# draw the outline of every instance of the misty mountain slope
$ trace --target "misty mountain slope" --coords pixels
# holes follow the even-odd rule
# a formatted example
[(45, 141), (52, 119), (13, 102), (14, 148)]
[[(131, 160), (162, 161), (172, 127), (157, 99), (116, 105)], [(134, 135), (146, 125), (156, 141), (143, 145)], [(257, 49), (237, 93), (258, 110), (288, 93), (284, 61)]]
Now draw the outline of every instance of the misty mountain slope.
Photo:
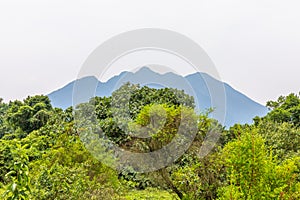
[[(114, 90), (115, 90), (125, 83), (130, 82), (134, 84), (138, 84), (145, 85), (156, 88), (170, 87), (184, 90), (187, 93), (194, 96), (199, 102), (199, 108), (203, 111), (211, 107), (216, 107), (213, 109), (218, 109), (218, 105), (224, 104), (225, 108), (224, 112), (226, 113), (224, 123), (227, 128), (237, 123), (252, 123), (252, 119), (256, 116), (264, 116), (269, 111), (266, 107), (254, 101), (248, 97), (234, 89), (229, 85), (218, 80), (204, 73), (195, 73), (184, 77), (170, 72), (169, 73), (161, 74), (154, 72), (146, 67), (144, 67), (134, 73), (130, 72), (125, 72), (113, 77), (106, 82), (101, 82), (97, 80), (97, 78), (90, 76), (77, 80), (76, 87), (75, 88), (80, 92), (80, 96), (74, 102), (86, 102), (90, 98), (94, 96), (110, 96)], [(65, 109), (73, 104), (73, 89), (75, 84), (75, 80), (60, 89), (53, 92), (48, 95), (51, 101), (53, 106)], [(217, 102), (216, 105), (212, 105), (213, 102)]]

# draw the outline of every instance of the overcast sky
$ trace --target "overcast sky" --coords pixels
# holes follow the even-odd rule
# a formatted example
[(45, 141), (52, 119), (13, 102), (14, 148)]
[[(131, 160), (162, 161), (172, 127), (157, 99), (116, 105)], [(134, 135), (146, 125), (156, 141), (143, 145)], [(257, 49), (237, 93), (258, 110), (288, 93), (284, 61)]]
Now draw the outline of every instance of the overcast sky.
[(81, 66), (90, 53), (103, 42), (113, 36), (126, 31), (141, 28), (160, 28), (172, 30), (183, 34), (194, 40), (204, 49), (214, 62), (222, 80), (253, 99), (263, 104), (268, 100), (277, 99), (277, 96), (300, 91), (300, 0), (282, 0), (204, 0), (152, 0), (148, 1), (138, 0), (97, 0), (93, 1), (85, 0), (44, 1), (40, 0), (0, 0), (0, 96), (7, 101), (13, 99), (22, 99), (28, 95), (41, 94), (47, 94), (63, 86), (76, 78)]

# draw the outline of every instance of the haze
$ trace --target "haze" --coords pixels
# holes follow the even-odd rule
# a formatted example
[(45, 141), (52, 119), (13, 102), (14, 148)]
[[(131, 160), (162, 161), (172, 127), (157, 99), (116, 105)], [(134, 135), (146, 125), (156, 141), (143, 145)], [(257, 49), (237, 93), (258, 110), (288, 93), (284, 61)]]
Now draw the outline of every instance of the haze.
[(111, 37), (125, 31), (141, 28), (161, 28), (176, 31), (185, 35), (197, 42), (207, 53), (214, 62), (222, 81), (226, 82), (239, 91), (262, 104), (269, 100), (275, 99), (280, 95), (285, 95), (291, 92), (299, 92), (300, 81), (299, 77), (300, 71), (300, 22), (299, 1), (285, 0), (250, 0), (244, 1), (234, 0), (211, 0), (207, 1), (193, 0), (189, 1), (161, 0), (142, 1), (137, 0), (78, 1), (74, 0), (58, 1), (8, 0), (0, 2), (0, 96), (6, 101), (14, 99), (21, 99), (29, 95), (40, 94), (47, 94), (63, 86), (76, 78), (81, 66), (90, 53), (100, 44)]

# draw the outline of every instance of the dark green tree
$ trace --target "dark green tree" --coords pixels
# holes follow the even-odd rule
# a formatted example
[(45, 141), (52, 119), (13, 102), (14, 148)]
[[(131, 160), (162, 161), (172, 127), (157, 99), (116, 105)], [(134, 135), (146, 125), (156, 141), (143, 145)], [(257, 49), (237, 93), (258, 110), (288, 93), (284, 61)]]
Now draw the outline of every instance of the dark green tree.
[(271, 101), (267, 102), (267, 106), (270, 110), (270, 111), (266, 117), (267, 118), (274, 121), (279, 122), (286, 122), (291, 123), (296, 126), (300, 126), (300, 99), (299, 95), (292, 93), (287, 96), (281, 96), (276, 100), (278, 101)]
[(46, 96), (44, 96), (40, 95), (42, 96), (38, 96), (30, 97), (26, 98), (23, 103), (19, 101), (10, 102), (9, 107), (9, 109), (7, 113), (7, 119), (8, 121), (11, 125), (16, 130), (19, 128), (27, 134), (34, 130), (36, 130), (45, 125), (50, 117), (52, 108), (49, 98)]

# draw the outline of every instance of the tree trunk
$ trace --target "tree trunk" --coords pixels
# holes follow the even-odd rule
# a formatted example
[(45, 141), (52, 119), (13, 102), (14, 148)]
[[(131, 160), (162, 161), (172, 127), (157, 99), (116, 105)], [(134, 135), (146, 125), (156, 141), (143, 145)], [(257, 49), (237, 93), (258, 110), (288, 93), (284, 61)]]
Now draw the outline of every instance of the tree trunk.
[(183, 197), (182, 191), (181, 193), (178, 188), (174, 185), (170, 178), (169, 174), (166, 169), (167, 168), (163, 168), (159, 170), (160, 175), (161, 175), (170, 189), (177, 194), (180, 199), (184, 198)]

